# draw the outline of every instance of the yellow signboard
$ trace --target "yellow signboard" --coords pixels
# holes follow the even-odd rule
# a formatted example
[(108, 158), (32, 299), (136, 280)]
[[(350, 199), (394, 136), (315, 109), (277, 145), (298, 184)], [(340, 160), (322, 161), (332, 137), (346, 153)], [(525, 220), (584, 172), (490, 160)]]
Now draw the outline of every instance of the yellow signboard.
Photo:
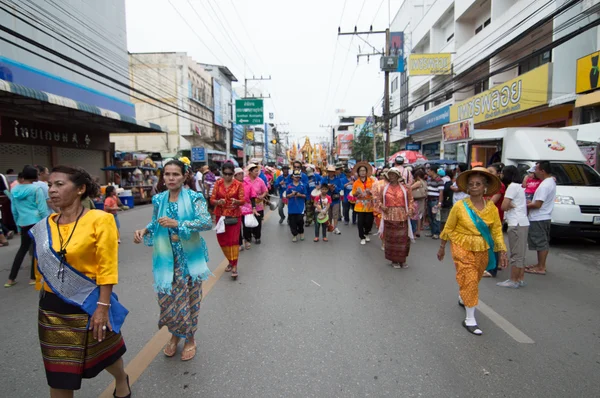
[(551, 64), (545, 64), (516, 78), (496, 86), (488, 90), (452, 106), (450, 110), (450, 122), (454, 122), (472, 118), (476, 124), (534, 108), (548, 103), (550, 72)]
[(409, 70), (410, 76), (431, 75), (450, 75), (452, 72), (452, 54), (448, 53), (434, 53), (430, 54), (411, 54), (409, 57)]
[(599, 64), (600, 52), (595, 52), (577, 60), (576, 73), (576, 93), (581, 93), (597, 89), (599, 86), (599, 81), (600, 75)]

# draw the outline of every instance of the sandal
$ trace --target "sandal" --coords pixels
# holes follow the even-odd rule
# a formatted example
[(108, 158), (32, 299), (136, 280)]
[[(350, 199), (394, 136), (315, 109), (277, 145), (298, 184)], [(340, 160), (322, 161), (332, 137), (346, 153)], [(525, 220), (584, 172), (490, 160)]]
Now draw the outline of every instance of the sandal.
[(524, 272), (527, 273), (538, 275), (546, 275), (546, 271), (545, 270), (541, 270), (537, 268), (526, 268), (525, 267)]
[(233, 267), (231, 266), (233, 265), (229, 264), (228, 265), (225, 270), (225, 272), (231, 272)]
[(17, 283), (15, 280), (14, 282), (10, 283), (12, 282), (8, 282), (4, 284), (5, 289), (6, 288), (9, 288), (17, 284)]
[(237, 267), (233, 268), (232, 269), (231, 277), (234, 279), (237, 279), (238, 276)]
[(323, 242), (328, 242), (328, 238), (323, 238)]
[(469, 332), (477, 336), (481, 336), (483, 333), (481, 329), (476, 325), (472, 326), (468, 326), (466, 325), (466, 321), (463, 321), (462, 324)]
[(484, 271), (483, 276), (481, 277), (487, 278), (491, 278), (492, 276), (492, 274), (487, 271)]
[(407, 269), (409, 267), (406, 263), (402, 263), (401, 266), (402, 269)]
[(396, 269), (401, 269), (401, 265), (398, 263), (392, 263), (393, 268)]
[(129, 394), (127, 396), (123, 397), (117, 397), (116, 392), (116, 387), (113, 393), (113, 397), (116, 398), (130, 398), (132, 394), (129, 380), (129, 375), (127, 375), (127, 387), (128, 385)]
[(319, 242), (319, 238), (314, 238), (313, 242)]
[(9, 244), (9, 242), (7, 241), (5, 242), (0, 242), (0, 247), (8, 246)]
[(178, 342), (179, 344), (179, 338), (176, 343), (174, 343), (171, 341), (168, 342), (165, 346), (163, 350), (164, 355), (170, 358), (171, 357), (172, 357), (176, 354), (177, 350)]
[[(188, 361), (194, 358), (196, 354), (196, 345), (195, 343), (192, 347), (184, 348), (183, 352), (182, 350), (181, 360), (184, 361)], [(184, 357), (185, 353), (186, 355), (187, 353), (191, 353), (193, 354), (189, 357)]]

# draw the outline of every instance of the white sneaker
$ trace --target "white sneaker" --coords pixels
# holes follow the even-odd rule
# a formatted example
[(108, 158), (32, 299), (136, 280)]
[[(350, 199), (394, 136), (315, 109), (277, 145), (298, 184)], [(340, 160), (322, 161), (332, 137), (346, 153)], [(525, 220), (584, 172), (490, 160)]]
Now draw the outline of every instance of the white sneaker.
[(297, 242), (297, 238), (295, 235), (292, 240), (292, 242)]
[(365, 239), (361, 239), (360, 243), (361, 245), (365, 245), (366, 244), (366, 240)]
[(334, 231), (335, 234), (340, 235), (341, 235), (341, 230), (340, 232), (338, 228), (337, 227)]
[(365, 238), (366, 242), (370, 242), (371, 241), (369, 236), (366, 236)]

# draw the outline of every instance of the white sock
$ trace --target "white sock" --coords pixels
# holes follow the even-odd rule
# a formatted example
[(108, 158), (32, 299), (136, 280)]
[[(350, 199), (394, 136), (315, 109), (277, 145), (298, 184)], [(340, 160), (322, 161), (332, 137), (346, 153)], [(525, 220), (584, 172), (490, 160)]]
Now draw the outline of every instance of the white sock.
[(477, 325), (477, 323), (475, 317), (475, 307), (465, 307), (466, 315), (466, 317), (465, 322), (467, 326), (473, 326)]
[(464, 305), (464, 302), (461, 297), (459, 293), (458, 299), (460, 303)]

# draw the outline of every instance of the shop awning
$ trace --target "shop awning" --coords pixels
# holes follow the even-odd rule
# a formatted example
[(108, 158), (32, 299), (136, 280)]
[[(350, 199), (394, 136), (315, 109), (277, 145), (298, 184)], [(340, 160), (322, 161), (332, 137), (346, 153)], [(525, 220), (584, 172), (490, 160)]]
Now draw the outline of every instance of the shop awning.
[(26, 117), (30, 119), (34, 116), (42, 117), (44, 122), (59, 122), (65, 124), (84, 124), (93, 124), (95, 129), (116, 133), (125, 132), (166, 133), (166, 129), (157, 124), (143, 121), (121, 114), (95, 106), (39, 90), (34, 89), (0, 79), (0, 113), (14, 117)]
[(582, 95), (578, 97), (575, 103), (575, 107), (581, 107), (588, 106), (600, 103), (600, 91), (596, 91), (585, 95)]

